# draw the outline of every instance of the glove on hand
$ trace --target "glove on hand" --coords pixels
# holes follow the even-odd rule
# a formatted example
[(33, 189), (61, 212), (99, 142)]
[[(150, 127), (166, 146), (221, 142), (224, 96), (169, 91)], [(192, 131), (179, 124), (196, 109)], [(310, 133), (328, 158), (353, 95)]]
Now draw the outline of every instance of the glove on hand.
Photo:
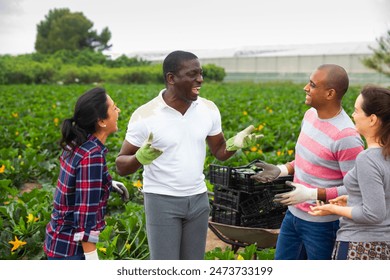
[(124, 185), (123, 183), (116, 181), (113, 180), (112, 183), (112, 190), (117, 193), (120, 194), (122, 200), (125, 202), (129, 201), (129, 194), (127, 189)]
[(84, 253), (85, 257), (85, 260), (99, 260), (97, 252), (97, 249), (94, 249), (96, 250), (86, 253)]
[(251, 134), (251, 133), (254, 129), (254, 125), (250, 125), (245, 129), (238, 133), (234, 136), (226, 141), (226, 150), (229, 151), (235, 151), (239, 149), (250, 147), (255, 145), (259, 139), (260, 139), (265, 136), (261, 134), (259, 135)]
[[(286, 174), (280, 174), (282, 173), (281, 167), (280, 167), (276, 165), (269, 164), (265, 162), (257, 162), (259, 163), (255, 163), (255, 166), (263, 169), (263, 171), (261, 171), (256, 174), (251, 176), (250, 178), (262, 183), (265, 183), (273, 181), (281, 175), (288, 175)], [(286, 173), (287, 172), (282, 172), (284, 173)]]
[(290, 186), (294, 188), (293, 190), (288, 192), (277, 194), (275, 196), (274, 202), (278, 202), (286, 206), (298, 204), (309, 200), (317, 200), (317, 188), (309, 188), (301, 184), (295, 183), (288, 181), (286, 181), (286, 185)]
[(138, 149), (135, 155), (138, 161), (143, 165), (147, 165), (160, 156), (160, 155), (164, 152), (160, 150), (151, 146), (153, 139), (153, 135), (154, 134), (150, 133), (148, 139), (144, 145)]

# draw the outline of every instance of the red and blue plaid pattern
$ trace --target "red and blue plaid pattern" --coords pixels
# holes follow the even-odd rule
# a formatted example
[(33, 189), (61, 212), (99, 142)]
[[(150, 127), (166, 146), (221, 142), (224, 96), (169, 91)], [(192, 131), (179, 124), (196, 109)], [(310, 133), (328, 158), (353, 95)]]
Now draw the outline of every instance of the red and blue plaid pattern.
[(83, 254), (83, 250), (81, 245), (81, 241), (94, 243), (98, 242), (99, 234), (105, 227), (104, 217), (106, 213), (106, 208), (111, 188), (111, 183), (112, 179), (108, 171), (105, 159), (107, 148), (95, 137), (91, 135), (86, 142), (72, 152), (63, 151), (60, 160), (60, 172), (54, 197), (53, 210), (50, 221), (46, 228), (46, 235), (44, 247), (45, 253), (50, 257), (65, 257)]

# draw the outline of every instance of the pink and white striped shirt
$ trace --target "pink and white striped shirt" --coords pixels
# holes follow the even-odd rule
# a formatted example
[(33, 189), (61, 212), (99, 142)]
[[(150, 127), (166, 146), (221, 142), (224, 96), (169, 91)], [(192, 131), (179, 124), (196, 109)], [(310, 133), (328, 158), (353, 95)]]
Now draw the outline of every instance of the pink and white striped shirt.
[[(327, 200), (346, 193), (344, 187), (334, 188), (343, 185), (343, 179), (347, 172), (354, 167), (357, 155), (364, 149), (363, 142), (354, 125), (351, 119), (343, 109), (337, 116), (330, 119), (319, 119), (317, 112), (314, 108), (310, 108), (305, 114), (302, 123), (301, 131), (296, 144), (295, 151), (295, 160), (291, 163), (295, 170), (294, 177), (294, 182), (302, 184), (310, 188), (327, 188)], [(337, 220), (338, 216), (333, 215), (327, 216), (312, 216), (306, 212), (310, 210), (309, 206), (316, 202), (312, 201), (298, 204), (294, 206), (290, 206), (289, 210), (297, 217), (308, 221), (325, 222)]]

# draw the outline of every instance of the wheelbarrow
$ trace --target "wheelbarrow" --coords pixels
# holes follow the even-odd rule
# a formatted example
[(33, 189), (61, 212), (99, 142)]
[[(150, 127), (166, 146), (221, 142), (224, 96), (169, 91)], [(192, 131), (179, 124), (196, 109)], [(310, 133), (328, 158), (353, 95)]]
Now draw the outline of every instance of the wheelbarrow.
[(208, 226), (213, 233), (222, 241), (232, 246), (232, 250), (236, 253), (241, 246), (243, 248), (252, 244), (256, 245), (258, 249), (275, 248), (278, 235), (280, 230), (278, 229), (270, 229), (260, 228), (244, 227), (238, 226), (219, 223), (209, 220)]

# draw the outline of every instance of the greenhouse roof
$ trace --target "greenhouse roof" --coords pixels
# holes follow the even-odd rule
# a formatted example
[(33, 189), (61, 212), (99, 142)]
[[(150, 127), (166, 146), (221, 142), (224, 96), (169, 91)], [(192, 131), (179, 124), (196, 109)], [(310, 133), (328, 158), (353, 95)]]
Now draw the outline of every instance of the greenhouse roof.
[(256, 47), (244, 47), (239, 50), (235, 52), (234, 56), (244, 57), (251, 56), (291, 56), (334, 55), (361, 54), (369, 54), (372, 52), (368, 46), (375, 46), (375, 43), (365, 42), (353, 42), (349, 43), (336, 43), (304, 45), (292, 45)]
[[(264, 57), (287, 56), (302, 56), (335, 55), (362, 54), (371, 54), (372, 52), (369, 46), (376, 47), (376, 42), (351, 42), (347, 43), (338, 43), (316, 44), (288, 45), (251, 46), (245, 46), (234, 49), (211, 49), (189, 50), (195, 54), (201, 59), (241, 57)], [(148, 52), (136, 52), (125, 54), (130, 57), (138, 57), (150, 61), (162, 61), (170, 51), (153, 51)], [(115, 58), (115, 54), (109, 54), (114, 58)]]

